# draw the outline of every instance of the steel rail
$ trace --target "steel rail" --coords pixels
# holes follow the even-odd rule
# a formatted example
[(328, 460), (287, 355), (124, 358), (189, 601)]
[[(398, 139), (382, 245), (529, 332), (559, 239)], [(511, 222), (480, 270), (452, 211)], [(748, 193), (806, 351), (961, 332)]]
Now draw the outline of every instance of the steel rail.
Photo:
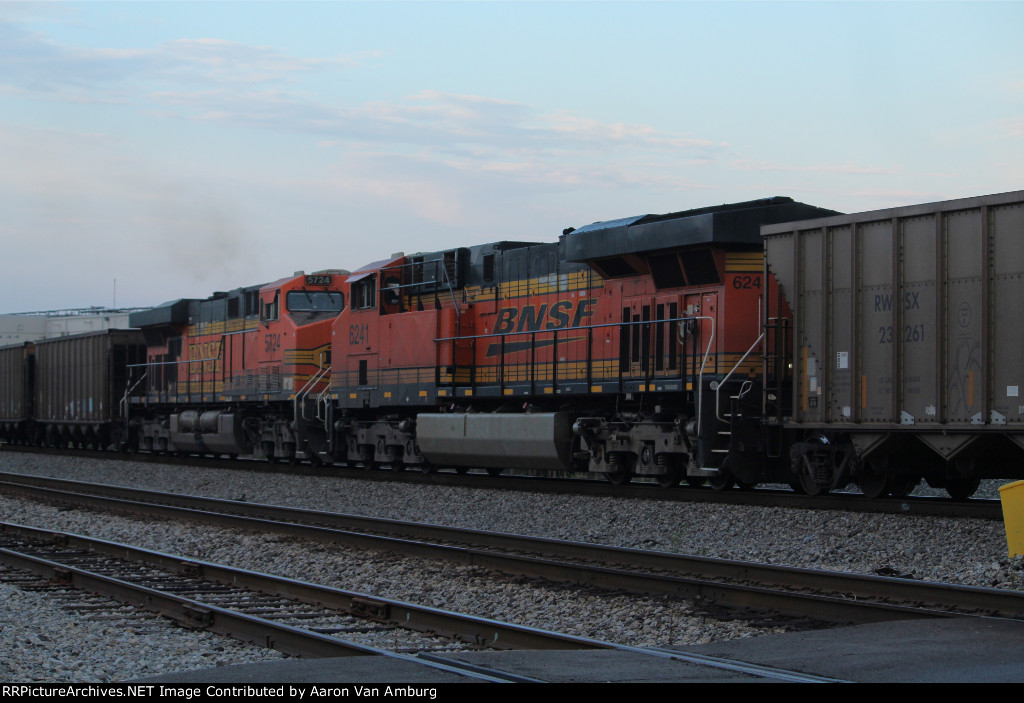
[[(389, 609), (388, 620), (394, 624), (415, 630), (452, 635), (459, 639), (465, 628), (456, 633), (444, 632), (450, 619), (496, 629), (493, 639), (476, 637), (477, 644), (493, 648), (526, 649), (539, 644), (539, 649), (610, 650), (687, 662), (705, 667), (787, 682), (822, 683), (840, 680), (779, 668), (698, 654), (676, 649), (636, 647), (525, 627), (403, 603), (163, 553), (91, 537), (0, 522), (0, 534), (35, 541), (49, 542), (59, 549), (71, 548), (77, 551), (67, 555), (80, 564), (83, 553), (137, 563), (168, 572), (309, 603), (329, 609), (365, 616), (368, 604), (374, 609), (373, 619), (383, 619), (382, 607)], [(488, 682), (545, 682), (541, 679), (461, 660), (440, 654), (422, 651), (412, 655), (376, 648), (285, 625), (192, 598), (188, 598), (65, 563), (0, 546), (0, 563), (47, 578), (75, 589), (91, 592), (165, 616), (193, 629), (202, 629), (310, 659), (337, 656), (385, 656)], [(410, 620), (409, 607), (417, 617), (426, 611), (428, 617)], [(497, 631), (513, 634), (498, 639)]]
[(86, 536), (0, 522), (0, 534), (12, 534), (38, 540), (50, 540), (94, 554), (101, 554), (132, 562), (143, 563), (166, 572), (186, 575), (302, 602), (420, 632), (429, 632), (472, 645), (501, 649), (580, 649), (605, 648), (603, 644), (590, 639), (552, 632), (405, 602), (203, 561), (155, 551)]
[(846, 598), (888, 600), (904, 603), (935, 603), (936, 607), (1015, 618), (1024, 616), (1024, 592), (815, 569), (800, 568), (560, 540), (355, 515), (179, 494), (171, 494), (128, 487), (89, 483), (56, 478), (0, 473), (0, 491), (5, 484), (33, 486), (93, 494), (133, 501), (142, 501), (203, 511), (213, 511), (283, 522), (327, 527), (338, 530), (379, 534), (413, 540), (428, 540), (512, 551), (546, 557), (624, 566), (680, 576), (730, 580), (772, 587), (842, 593)]
[(999, 500), (976, 499), (960, 502), (947, 498), (927, 496), (869, 499), (858, 493), (835, 492), (820, 496), (808, 496), (789, 490), (758, 489), (717, 491), (707, 487), (660, 487), (653, 483), (638, 482), (627, 485), (615, 486), (604, 480), (585, 478), (542, 477), (519, 475), (490, 476), (485, 474), (423, 473), (416, 471), (367, 471), (363, 468), (340, 465), (317, 467), (307, 464), (269, 463), (252, 459), (228, 459), (205, 456), (173, 456), (150, 453), (123, 454), (108, 451), (56, 449), (0, 444), (0, 451), (90, 458), (96, 460), (130, 461), (269, 473), (288, 473), (296, 475), (341, 477), (363, 481), (391, 482), (575, 494), (674, 502), (697, 502), (710, 504), (767, 506), (848, 511), (852, 512), (925, 516), (961, 517), (991, 520), (1003, 520)]
[[(134, 503), (118, 498), (65, 492), (40, 486), (4, 483), (0, 489), (24, 492), (53, 500), (188, 519), (230, 527), (265, 530), (379, 550), (438, 559), (555, 581), (646, 594), (664, 594), (709, 601), (721, 606), (764, 610), (833, 622), (864, 623), (909, 618), (979, 615), (1019, 618), (1024, 612), (1024, 593), (910, 580), (791, 568), (542, 539), (413, 524), (390, 523), (409, 530), (425, 531), (419, 539), (483, 538), (500, 541), (504, 548), (575, 558), (631, 565), (627, 569), (581, 564), (389, 536), (302, 524), (292, 520), (320, 520), (332, 514), (284, 508), (288, 522), (214, 512), (209, 508), (243, 507), (251, 504), (215, 500), (203, 509), (150, 503)], [(648, 568), (677, 573), (647, 573), (635, 571), (638, 561)], [(260, 511), (274, 511), (273, 506), (257, 506)], [(878, 602), (879, 598), (891, 598), (899, 603)], [(794, 587), (818, 592), (795, 592)], [(711, 578), (729, 579), (733, 582), (715, 581)], [(339, 516), (345, 520), (358, 519), (351, 516)], [(379, 526), (384, 521), (368, 519)], [(832, 597), (821, 592), (841, 594)]]

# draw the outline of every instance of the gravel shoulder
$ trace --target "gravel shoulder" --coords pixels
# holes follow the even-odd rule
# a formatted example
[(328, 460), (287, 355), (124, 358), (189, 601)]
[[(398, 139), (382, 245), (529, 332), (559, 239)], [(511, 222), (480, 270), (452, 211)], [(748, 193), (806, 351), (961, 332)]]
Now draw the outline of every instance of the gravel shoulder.
[[(405, 485), (347, 479), (271, 474), (60, 457), (43, 457), (0, 452), (0, 470), (95, 481), (159, 490), (582, 541), (768, 563), (868, 573), (886, 568), (921, 579), (1024, 590), (1024, 558), (1007, 559), (1005, 533), (1000, 522), (900, 515), (860, 515), (846, 512), (659, 502), (454, 487)], [(530, 582), (515, 583), (472, 569), (241, 532), (108, 515), (0, 497), (0, 512), (6, 520), (128, 542), (181, 555), (291, 576), (329, 585), (498, 619), (635, 645), (684, 646), (781, 631), (778, 626), (741, 621), (715, 622), (683, 601), (585, 592)], [(27, 608), (40, 616), (53, 609), (37, 603), (0, 609), (9, 673), (3, 679), (63, 681), (121, 680), (199, 667), (279, 657), (276, 653), (212, 641), (192, 644), (189, 659), (167, 647), (109, 644), (123, 634), (109, 623), (84, 635), (85, 626), (34, 621), (20, 630), (18, 611)], [(74, 632), (90, 644), (71, 647), (76, 653), (60, 655), (52, 642), (32, 641), (32, 633)], [(25, 652), (41, 648), (54, 660), (47, 664), (18, 668)], [(80, 664), (98, 649), (108, 667)], [(63, 663), (70, 657), (78, 668)]]

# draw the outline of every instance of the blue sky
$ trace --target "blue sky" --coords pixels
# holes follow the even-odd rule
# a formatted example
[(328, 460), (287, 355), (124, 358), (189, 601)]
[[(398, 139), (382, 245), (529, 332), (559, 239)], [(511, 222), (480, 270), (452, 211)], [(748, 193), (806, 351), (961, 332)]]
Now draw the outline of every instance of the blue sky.
[(1024, 189), (1024, 3), (638, 2), (4, 2), (0, 4), (0, 295), (0, 312), (106, 305), (148, 305), (276, 279), (300, 269), (354, 268), (402, 250), (407, 253), (507, 239), (553, 241), (564, 227), (647, 213), (659, 213), (775, 195), (848, 212)]

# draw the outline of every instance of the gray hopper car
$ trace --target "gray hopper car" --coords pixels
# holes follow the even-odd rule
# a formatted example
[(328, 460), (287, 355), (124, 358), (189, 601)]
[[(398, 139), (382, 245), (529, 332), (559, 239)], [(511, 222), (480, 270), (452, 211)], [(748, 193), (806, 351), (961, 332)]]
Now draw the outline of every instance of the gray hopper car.
[[(814, 494), (854, 479), (868, 495), (905, 494), (922, 478), (960, 498), (974, 492), (980, 478), (1024, 477), (1024, 323), (1024, 191), (862, 213), (763, 227), (766, 269), (779, 280), (781, 294), (792, 309), (791, 321), (767, 320), (767, 360), (778, 392), (766, 394), (766, 410), (778, 431), (777, 451), (788, 452), (797, 485)], [(791, 393), (780, 381), (785, 375), (791, 377)]]
[[(32, 443), (44, 440), (50, 445), (70, 444), (106, 447), (119, 441), (121, 412), (120, 405), (128, 380), (128, 365), (145, 361), (145, 346), (142, 333), (136, 330), (108, 330), (101, 332), (42, 340), (34, 343), (33, 423), (21, 433)], [(1, 393), (5, 399), (9, 388), (5, 383)]]
[(33, 402), (34, 346), (31, 342), (0, 348), (0, 437), (9, 438), (16, 441), (24, 441), (28, 439), (33, 416)]

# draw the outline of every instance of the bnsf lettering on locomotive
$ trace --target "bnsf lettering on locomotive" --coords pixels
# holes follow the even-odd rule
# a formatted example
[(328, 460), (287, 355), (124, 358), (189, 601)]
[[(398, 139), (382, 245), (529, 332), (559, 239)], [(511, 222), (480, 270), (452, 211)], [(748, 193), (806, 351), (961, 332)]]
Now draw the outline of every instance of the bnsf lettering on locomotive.
[(503, 308), (499, 310), (494, 332), (499, 334), (508, 333), (534, 332), (544, 330), (556, 330), (580, 326), (585, 319), (592, 317), (596, 299), (580, 299), (575, 306), (575, 311), (570, 320), (570, 312), (573, 308), (573, 302), (569, 300), (557, 301), (549, 307), (546, 303), (539, 306), (529, 305), (520, 308)]
[(189, 345), (189, 360), (192, 361), (215, 358), (219, 356), (220, 348), (220, 341), (197, 343)]

